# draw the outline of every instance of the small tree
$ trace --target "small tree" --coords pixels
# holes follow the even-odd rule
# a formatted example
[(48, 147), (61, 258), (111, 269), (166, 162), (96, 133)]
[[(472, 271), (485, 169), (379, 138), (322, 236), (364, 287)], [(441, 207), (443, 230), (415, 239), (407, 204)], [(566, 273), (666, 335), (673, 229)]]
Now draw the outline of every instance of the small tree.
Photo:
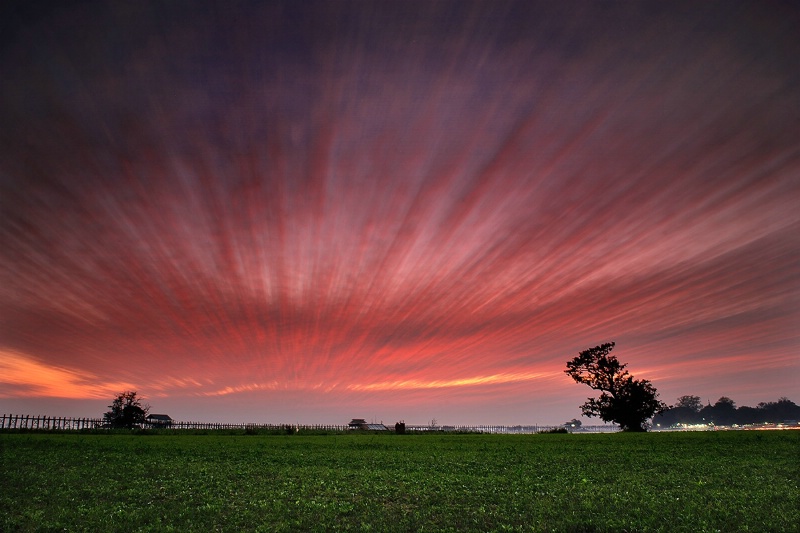
[(722, 426), (734, 425), (737, 421), (737, 411), (735, 403), (731, 398), (724, 396), (719, 398), (713, 406), (707, 406), (702, 409), (701, 416), (715, 425)]
[(735, 410), (736, 408), (735, 402), (729, 397), (724, 396), (720, 397), (714, 405), (714, 407), (731, 411)]
[(654, 418), (653, 422), (662, 425), (670, 426), (678, 424), (694, 424), (699, 423), (703, 420), (700, 412), (703, 408), (702, 402), (700, 396), (688, 395), (678, 397), (676, 404), (670, 407), (662, 412)]
[(616, 343), (611, 342), (580, 352), (578, 356), (567, 362), (567, 368), (565, 372), (577, 382), (585, 384), (601, 392), (600, 398), (589, 398), (581, 407), (583, 415), (589, 417), (599, 416), (603, 421), (618, 423), (623, 431), (647, 431), (647, 420), (668, 407), (658, 399), (658, 392), (648, 380), (634, 380), (626, 369), (627, 364), (619, 363), (616, 357), (608, 355)]
[(133, 391), (125, 391), (117, 396), (109, 407), (110, 411), (104, 414), (104, 420), (107, 425), (112, 428), (124, 428), (131, 429), (139, 426), (145, 422), (145, 418), (150, 408), (148, 405), (143, 405), (137, 396), (137, 392)]
[(672, 408), (684, 408), (699, 413), (703, 406), (700, 396), (689, 395), (685, 395), (679, 397), (676, 404)]

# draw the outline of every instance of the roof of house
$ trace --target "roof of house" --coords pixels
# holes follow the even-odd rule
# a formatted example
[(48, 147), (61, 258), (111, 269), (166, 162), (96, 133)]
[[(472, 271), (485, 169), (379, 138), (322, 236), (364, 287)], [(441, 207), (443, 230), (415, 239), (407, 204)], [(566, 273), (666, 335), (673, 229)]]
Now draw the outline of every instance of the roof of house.
[(168, 421), (172, 421), (171, 417), (165, 414), (151, 414), (147, 416), (148, 421), (149, 420)]

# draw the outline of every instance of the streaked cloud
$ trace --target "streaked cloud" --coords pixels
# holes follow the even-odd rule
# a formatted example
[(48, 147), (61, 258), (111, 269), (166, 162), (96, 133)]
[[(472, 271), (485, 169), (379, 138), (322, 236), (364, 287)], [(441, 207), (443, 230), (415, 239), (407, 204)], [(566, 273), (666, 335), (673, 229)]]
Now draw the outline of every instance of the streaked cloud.
[(425, 389), (431, 389), (457, 387), (467, 387), (483, 385), (500, 384), (512, 382), (530, 381), (547, 377), (551, 378), (554, 376), (541, 373), (517, 373), (513, 374), (499, 374), (446, 380), (423, 381), (414, 379), (408, 380), (349, 385), (349, 389), (358, 391), (365, 390)]
[[(797, 9), (777, 6), (579, 4), (565, 7), (548, 2), (370, 4), (357, 9), (342, 3), (240, 3), (214, 16), (185, 2), (157, 6), (78, 6), (47, 14), (16, 31), (0, 55), (4, 77), (0, 106), (0, 346), (14, 375), (13, 397), (53, 396), (101, 398), (118, 384), (135, 384), (143, 393), (200, 415), (213, 402), (253, 399), (244, 409), (262, 416), (262, 403), (281, 404), (281, 395), (312, 420), (323, 406), (343, 417), (379, 398), (386, 409), (431, 401), (465, 423), (478, 402), (512, 422), (539, 406), (586, 395), (560, 374), (565, 361), (579, 350), (613, 339), (632, 372), (652, 380), (666, 396), (725, 394), (744, 404), (800, 394), (800, 170)], [(541, 407), (540, 415), (569, 419), (578, 413)]]

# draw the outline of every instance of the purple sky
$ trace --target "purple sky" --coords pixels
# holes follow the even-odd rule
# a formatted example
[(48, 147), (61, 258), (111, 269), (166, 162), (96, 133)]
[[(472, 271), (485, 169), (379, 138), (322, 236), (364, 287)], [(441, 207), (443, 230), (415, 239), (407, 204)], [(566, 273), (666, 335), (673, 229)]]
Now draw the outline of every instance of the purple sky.
[(580, 415), (578, 407), (592, 391), (571, 381), (562, 371), (577, 351), (611, 340), (635, 377), (650, 379), (668, 404), (687, 393), (713, 402), (724, 394), (744, 406), (785, 396), (800, 403), (800, 8), (789, 2), (285, 2), (181, 2), (64, 4), (51, 9), (4, 7), (0, 96), (0, 412), (100, 417), (117, 391), (136, 389), (156, 411), (180, 420), (347, 423), (350, 418), (452, 424), (556, 424)]

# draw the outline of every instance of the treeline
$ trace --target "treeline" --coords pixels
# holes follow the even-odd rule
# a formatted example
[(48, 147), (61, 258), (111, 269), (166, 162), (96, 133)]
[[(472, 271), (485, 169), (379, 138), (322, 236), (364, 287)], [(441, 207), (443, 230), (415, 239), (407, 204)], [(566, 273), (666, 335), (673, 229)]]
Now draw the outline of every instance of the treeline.
[(727, 397), (721, 397), (713, 406), (710, 402), (704, 406), (699, 396), (681, 396), (677, 403), (653, 418), (653, 425), (670, 426), (681, 424), (699, 424), (725, 426), (769, 423), (776, 424), (791, 422), (796, 423), (800, 418), (800, 407), (784, 396), (775, 402), (761, 402), (755, 407), (743, 406), (737, 407), (734, 401)]

